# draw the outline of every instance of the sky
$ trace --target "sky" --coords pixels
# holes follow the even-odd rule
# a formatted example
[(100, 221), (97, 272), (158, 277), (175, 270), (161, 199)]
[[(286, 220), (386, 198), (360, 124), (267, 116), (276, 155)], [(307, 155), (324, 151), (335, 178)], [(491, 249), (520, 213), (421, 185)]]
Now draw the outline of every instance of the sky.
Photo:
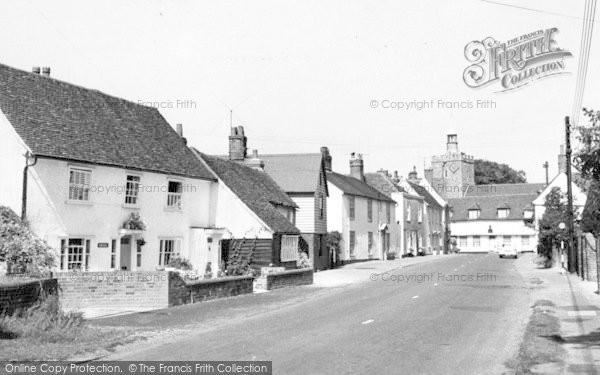
[[(350, 152), (362, 153), (367, 171), (386, 169), (406, 176), (414, 165), (420, 173), (431, 156), (444, 153), (447, 133), (457, 131), (460, 150), (473, 156), (507, 164), (526, 173), (529, 182), (544, 182), (543, 161), (550, 162), (550, 176), (556, 174), (559, 145), (564, 142), (564, 116), (571, 115), (580, 45), (584, 0), (499, 0), (495, 2), (481, 0), (357, 1), (276, 0), (174, 1), (103, 1), (0, 1), (0, 63), (30, 71), (32, 66), (51, 66), (52, 77), (140, 103), (153, 103), (172, 126), (181, 122), (189, 144), (208, 154), (227, 154), (231, 109), (234, 126), (244, 125), (249, 148), (264, 154), (318, 152), (321, 146), (329, 146), (335, 171), (349, 173)], [(463, 82), (463, 71), (470, 65), (463, 53), (468, 42), (491, 37), (504, 42), (529, 32), (557, 27), (557, 45), (574, 55), (565, 59), (565, 70), (570, 73), (542, 79), (517, 90), (498, 92), (498, 85), (472, 89)], [(583, 106), (600, 109), (600, 43), (596, 21)], [(389, 102), (434, 102), (432, 108), (391, 109)], [(459, 108), (454, 102), (476, 102), (493, 103), (492, 108)]]

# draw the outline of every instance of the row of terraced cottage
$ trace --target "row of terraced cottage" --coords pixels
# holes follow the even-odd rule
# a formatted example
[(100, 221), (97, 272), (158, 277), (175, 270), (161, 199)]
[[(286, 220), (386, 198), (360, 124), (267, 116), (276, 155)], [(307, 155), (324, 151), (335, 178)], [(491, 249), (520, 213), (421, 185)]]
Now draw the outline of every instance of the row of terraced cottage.
[[(405, 179), (383, 170), (373, 173), (364, 173), (364, 162), (360, 154), (349, 155), (349, 173), (335, 173), (328, 147), (307, 154), (261, 154), (248, 152), (248, 140), (242, 127), (232, 127), (228, 142), (228, 156), (208, 155), (188, 145), (179, 123), (174, 129), (161, 115), (158, 110), (38, 74), (0, 65), (0, 198), (0, 205), (9, 207), (26, 218), (34, 232), (57, 251), (57, 273), (72, 271), (99, 272), (119, 271), (152, 272), (170, 267), (174, 260), (186, 259), (202, 278), (217, 278), (232, 256), (251, 257), (251, 266), (258, 270), (268, 266), (283, 270), (295, 269), (301, 253), (306, 253), (313, 270), (324, 270), (342, 262), (370, 259), (386, 259), (391, 254), (441, 253), (449, 250), (449, 207), (444, 195), (432, 186), (436, 176), (425, 170), (425, 178), (419, 178), (415, 169)], [(339, 252), (327, 246), (327, 233), (335, 231), (341, 234)], [(449, 135), (448, 158), (454, 155), (450, 147), (455, 135)]]

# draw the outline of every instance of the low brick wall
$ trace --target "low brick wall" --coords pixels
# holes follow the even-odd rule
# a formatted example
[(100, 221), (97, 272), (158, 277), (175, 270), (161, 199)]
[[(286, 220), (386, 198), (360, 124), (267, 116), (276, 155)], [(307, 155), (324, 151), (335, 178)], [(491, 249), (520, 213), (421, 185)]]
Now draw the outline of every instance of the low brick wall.
[(51, 294), (57, 293), (58, 287), (56, 279), (44, 279), (37, 281), (31, 281), (10, 285), (0, 286), (0, 314), (3, 313), (11, 315), (18, 309), (26, 309), (32, 306), (42, 297)]
[(255, 286), (256, 289), (270, 290), (280, 288), (302, 285), (308, 285), (313, 284), (313, 270), (309, 268), (305, 269), (286, 270), (271, 272), (261, 272), (261, 276), (256, 279)]
[(175, 273), (170, 276), (169, 289), (169, 305), (171, 306), (199, 302), (251, 293), (253, 292), (253, 276), (239, 276), (193, 281), (185, 281)]
[(81, 272), (73, 273), (62, 272), (56, 274), (61, 293), (61, 303), (63, 308), (74, 309), (91, 307), (110, 308), (155, 309), (164, 308), (169, 305), (169, 273), (165, 271), (154, 271), (148, 272), (140, 271), (120, 272)]

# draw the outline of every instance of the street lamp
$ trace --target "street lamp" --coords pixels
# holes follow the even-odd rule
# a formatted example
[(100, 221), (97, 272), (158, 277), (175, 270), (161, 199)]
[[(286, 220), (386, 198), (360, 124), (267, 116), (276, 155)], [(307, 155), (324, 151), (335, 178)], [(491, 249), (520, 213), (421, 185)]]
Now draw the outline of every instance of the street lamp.
[[(561, 239), (561, 266), (563, 269), (564, 271), (564, 241), (565, 240)], [(564, 222), (560, 222), (558, 225), (559, 228), (562, 232), (566, 227), (566, 226)]]

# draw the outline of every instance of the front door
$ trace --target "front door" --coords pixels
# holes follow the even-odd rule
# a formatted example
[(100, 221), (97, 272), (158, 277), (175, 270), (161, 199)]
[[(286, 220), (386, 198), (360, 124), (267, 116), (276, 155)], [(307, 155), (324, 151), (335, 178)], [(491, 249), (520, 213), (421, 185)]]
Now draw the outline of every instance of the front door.
[(489, 236), (489, 242), (488, 240), (489, 246), (489, 252), (491, 252), (495, 251), (496, 241), (496, 236)]
[(131, 270), (131, 236), (125, 236), (121, 238), (120, 245), (121, 243), (120, 260), (121, 270)]

